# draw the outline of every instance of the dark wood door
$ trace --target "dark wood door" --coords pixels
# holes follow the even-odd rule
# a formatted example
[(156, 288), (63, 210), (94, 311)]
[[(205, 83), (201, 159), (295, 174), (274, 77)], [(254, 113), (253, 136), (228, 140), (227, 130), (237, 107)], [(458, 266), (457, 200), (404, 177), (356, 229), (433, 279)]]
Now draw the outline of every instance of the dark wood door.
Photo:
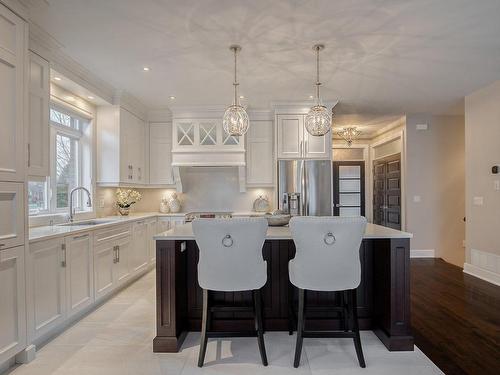
[(401, 156), (399, 154), (377, 160), (373, 162), (373, 223), (396, 229), (401, 230)]
[(365, 216), (365, 161), (334, 161), (332, 165), (333, 191), (333, 216)]

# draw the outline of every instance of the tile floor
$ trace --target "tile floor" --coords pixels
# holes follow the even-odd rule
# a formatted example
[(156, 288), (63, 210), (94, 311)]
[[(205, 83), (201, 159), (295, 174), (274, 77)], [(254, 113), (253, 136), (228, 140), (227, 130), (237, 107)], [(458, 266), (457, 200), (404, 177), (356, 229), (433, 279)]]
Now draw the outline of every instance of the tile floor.
[(196, 366), (198, 353), (199, 333), (189, 334), (180, 353), (152, 353), (152, 342), (155, 332), (155, 277), (154, 270), (115, 296), (102, 306), (40, 349), (35, 360), (29, 364), (16, 367), (8, 375), (89, 375), (100, 374), (111, 375), (146, 374), (150, 375), (205, 374), (259, 374), (263, 373), (300, 375), (307, 374), (363, 374), (406, 375), (443, 374), (417, 347), (414, 352), (389, 352), (372, 332), (362, 332), (362, 340), (367, 369), (358, 368), (353, 342), (347, 339), (305, 339), (301, 365), (297, 370), (292, 367), (294, 344), (294, 336), (290, 336), (285, 332), (268, 332), (265, 336), (269, 364), (267, 368), (261, 366), (256, 338), (240, 338), (209, 341), (205, 365), (201, 370)]

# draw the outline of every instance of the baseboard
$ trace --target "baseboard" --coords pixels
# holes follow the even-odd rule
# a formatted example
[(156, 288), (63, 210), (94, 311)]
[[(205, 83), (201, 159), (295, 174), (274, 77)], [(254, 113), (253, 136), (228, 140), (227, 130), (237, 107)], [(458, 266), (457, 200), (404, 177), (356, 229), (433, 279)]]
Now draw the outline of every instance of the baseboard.
[(500, 286), (500, 274), (489, 271), (474, 265), (468, 263), (464, 263), (464, 267), (463, 272), (472, 276), (476, 277), (493, 284), (495, 285)]
[(414, 249), (410, 250), (410, 258), (435, 258), (435, 251), (434, 249), (420, 250), (412, 250)]

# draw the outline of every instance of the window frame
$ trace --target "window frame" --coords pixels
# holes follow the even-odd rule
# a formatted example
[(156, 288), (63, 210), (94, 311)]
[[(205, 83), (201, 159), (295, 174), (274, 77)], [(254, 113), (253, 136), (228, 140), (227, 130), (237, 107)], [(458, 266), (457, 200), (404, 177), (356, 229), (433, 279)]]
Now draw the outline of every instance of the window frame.
[[(91, 191), (93, 199), (94, 187), (94, 156), (93, 125), (94, 119), (91, 113), (78, 109), (72, 109), (71, 105), (60, 101), (55, 98), (51, 98), (49, 105), (49, 111), (53, 109), (57, 111), (71, 116), (72, 127), (66, 126), (51, 120), (49, 116), (49, 127), (50, 141), (49, 150), (50, 174), (44, 181), (46, 185), (47, 210), (40, 210), (35, 214), (30, 214), (31, 218), (66, 215), (69, 214), (69, 207), (57, 208), (57, 190), (56, 140), (58, 135), (68, 137), (77, 141), (77, 186), (85, 186)], [(93, 213), (95, 209), (94, 204), (90, 210), (85, 210), (82, 204), (85, 198), (82, 191), (77, 191), (74, 204), (77, 213), (82, 214)], [(91, 176), (84, 178), (83, 173), (84, 170), (90, 170)], [(78, 127), (72, 125), (75, 120), (79, 121)], [(85, 127), (82, 129), (81, 122), (85, 123)], [(88, 162), (88, 167), (82, 164)], [(86, 150), (84, 157), (84, 146)]]

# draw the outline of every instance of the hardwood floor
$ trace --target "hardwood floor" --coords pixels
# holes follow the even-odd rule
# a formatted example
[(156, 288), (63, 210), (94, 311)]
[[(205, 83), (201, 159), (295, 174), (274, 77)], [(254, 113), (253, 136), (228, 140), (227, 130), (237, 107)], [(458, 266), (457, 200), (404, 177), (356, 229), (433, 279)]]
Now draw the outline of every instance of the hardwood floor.
[(491, 375), (500, 373), (500, 287), (494, 285), (463, 273), (462, 269), (438, 259), (411, 259), (411, 289), (412, 327), (416, 345), (446, 374), (458, 375), (467, 374)]

